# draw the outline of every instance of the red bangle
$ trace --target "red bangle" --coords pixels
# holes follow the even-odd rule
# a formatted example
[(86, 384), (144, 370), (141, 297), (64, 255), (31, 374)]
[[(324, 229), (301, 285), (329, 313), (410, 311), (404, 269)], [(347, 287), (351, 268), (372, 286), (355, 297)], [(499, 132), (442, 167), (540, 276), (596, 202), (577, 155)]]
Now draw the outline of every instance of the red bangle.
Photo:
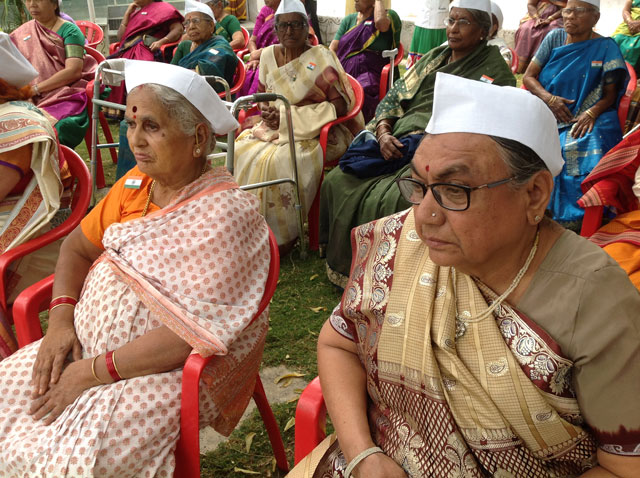
[(115, 364), (113, 358), (114, 351), (110, 351), (106, 353), (105, 357), (106, 363), (106, 367), (109, 373), (114, 380), (114, 381), (118, 381), (122, 380), (122, 378), (119, 374), (115, 366)]
[(49, 307), (49, 311), (50, 311), (54, 308), (61, 305), (69, 305), (73, 307), (77, 304), (78, 300), (70, 296), (64, 296), (64, 295), (55, 298), (51, 301)]

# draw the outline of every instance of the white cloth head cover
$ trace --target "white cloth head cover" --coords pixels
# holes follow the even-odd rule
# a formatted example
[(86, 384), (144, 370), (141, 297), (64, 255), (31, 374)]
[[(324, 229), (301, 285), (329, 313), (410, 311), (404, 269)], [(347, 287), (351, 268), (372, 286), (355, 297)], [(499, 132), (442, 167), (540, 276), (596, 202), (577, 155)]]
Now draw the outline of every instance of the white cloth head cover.
[(162, 85), (170, 88), (181, 94), (194, 106), (198, 109), (209, 122), (215, 134), (225, 134), (239, 126), (237, 122), (231, 114), (213, 89), (203, 77), (188, 69), (174, 65), (158, 62), (134, 60), (125, 60), (125, 82), (128, 93), (139, 85), (151, 83)]
[(488, 13), (490, 17), (492, 12), (491, 5), (491, 0), (454, 0), (450, 5), (450, 10), (455, 7), (458, 8), (469, 9), (473, 9), (483, 11)]
[(214, 23), (216, 23), (215, 18), (211, 9), (207, 4), (194, 0), (185, 0), (185, 17), (189, 13), (195, 12), (199, 12), (204, 14), (213, 20)]
[(585, 3), (588, 3), (600, 9), (600, 0), (579, 0)]
[(21, 88), (29, 83), (38, 76), (38, 73), (30, 63), (21, 53), (13, 43), (8, 33), (0, 32), (0, 55), (2, 66), (0, 73), (0, 78), (17, 88)]
[(513, 87), (502, 87), (443, 73), (437, 73), (435, 83), (432, 116), (426, 128), (427, 134), (460, 133), (473, 133), (494, 136), (513, 140), (529, 147), (541, 158), (554, 177), (560, 173), (564, 164), (561, 151), (556, 119), (552, 112), (542, 100), (525, 90)]
[(503, 21), (503, 15), (502, 11), (495, 1), (491, 1), (491, 11), (493, 15), (497, 18), (498, 24), (498, 29), (499, 31), (502, 27)]
[(281, 0), (279, 5), (276, 11), (275, 16), (282, 14), (289, 13), (298, 13), (307, 19), (307, 14), (304, 6), (300, 0)]

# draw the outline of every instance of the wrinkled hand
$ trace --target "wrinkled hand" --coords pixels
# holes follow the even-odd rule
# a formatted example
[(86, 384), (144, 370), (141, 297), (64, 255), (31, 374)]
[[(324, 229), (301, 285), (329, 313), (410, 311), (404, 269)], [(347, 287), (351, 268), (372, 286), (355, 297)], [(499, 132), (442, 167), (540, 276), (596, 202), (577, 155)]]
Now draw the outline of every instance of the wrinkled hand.
[(261, 56), (261, 54), (262, 48), (254, 50), (250, 53), (250, 60), (253, 61), (259, 61)]
[(245, 65), (247, 70), (253, 70), (259, 67), (259, 60), (250, 60)]
[(404, 148), (403, 144), (391, 134), (385, 134), (378, 139), (381, 152), (384, 159), (387, 160), (402, 158), (403, 154), (400, 150), (400, 148)]
[(407, 476), (403, 469), (392, 459), (382, 453), (376, 453), (369, 456), (360, 462), (351, 475), (357, 478), (407, 478)]
[(573, 138), (581, 138), (586, 134), (592, 132), (595, 122), (595, 120), (585, 113), (581, 113), (576, 119), (576, 123), (572, 126), (570, 133)]
[(153, 52), (157, 51), (158, 50), (162, 47), (164, 43), (162, 40), (160, 40), (153, 42), (149, 47), (149, 49)]
[(535, 27), (540, 27), (548, 25), (551, 21), (549, 18), (538, 18), (536, 22)]
[(280, 121), (279, 110), (273, 106), (269, 106), (261, 105), (261, 116), (264, 122), (270, 129), (274, 130), (278, 130)]
[(567, 104), (571, 104), (575, 102), (575, 100), (571, 100), (558, 96), (553, 105), (548, 105), (551, 110), (556, 118), (559, 122), (566, 123), (574, 121), (574, 118), (571, 112), (567, 106)]
[(43, 396), (32, 396), (32, 402), (28, 414), (32, 416), (34, 420), (38, 420), (43, 419), (43, 425), (50, 425), (65, 409), (69, 405), (85, 390), (91, 387), (92, 383), (83, 378), (86, 374), (83, 368), (90, 367), (90, 359), (80, 361), (72, 362), (65, 368), (58, 382), (50, 386), (48, 391)]
[(80, 360), (82, 356), (82, 349), (74, 328), (72, 323), (54, 325), (50, 322), (48, 331), (41, 343), (32, 372), (33, 397), (45, 394), (50, 386), (57, 383), (59, 379), (69, 352), (72, 352), (72, 356), (74, 361)]
[(636, 20), (628, 23), (628, 27), (630, 31), (630, 33), (635, 34), (639, 32), (640, 32), (640, 20)]

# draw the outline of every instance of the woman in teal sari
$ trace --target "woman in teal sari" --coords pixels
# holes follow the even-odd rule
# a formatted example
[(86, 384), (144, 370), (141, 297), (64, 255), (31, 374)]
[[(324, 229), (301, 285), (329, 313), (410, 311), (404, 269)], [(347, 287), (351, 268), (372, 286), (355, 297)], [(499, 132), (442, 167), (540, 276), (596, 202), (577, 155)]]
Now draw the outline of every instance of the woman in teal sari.
[(408, 174), (410, 161), (431, 115), (436, 72), (441, 72), (500, 85), (515, 86), (516, 80), (496, 47), (488, 46), (486, 41), (491, 27), (489, 0), (483, 10), (465, 8), (466, 0), (455, 0), (449, 14), (447, 31), (448, 45), (433, 49), (419, 60), (392, 88), (378, 106), (375, 117), (367, 126), (367, 133), (359, 134), (340, 161), (340, 167), (331, 171), (322, 183), (320, 213), (320, 245), (326, 248), (328, 278), (339, 287), (345, 286), (351, 263), (350, 234), (353, 227), (408, 208), (409, 204), (401, 197), (394, 179)]
[(557, 29), (547, 35), (526, 71), (523, 82), (530, 91), (547, 103), (556, 117), (565, 165), (562, 172), (555, 179), (554, 189), (549, 207), (555, 220), (569, 228), (579, 230), (584, 212), (576, 203), (582, 195), (581, 184), (605, 153), (623, 139), (616, 108), (629, 80), (624, 59), (617, 45), (611, 38), (603, 37), (592, 31), (599, 18), (599, 0), (582, 1), (570, 0), (563, 11), (564, 29)]
[[(233, 84), (234, 74), (238, 60), (229, 43), (222, 37), (214, 34), (215, 24), (213, 14), (207, 5), (197, 2), (187, 2), (187, 7), (184, 25), (186, 34), (188, 39), (181, 42), (176, 49), (171, 63), (195, 71), (201, 75), (212, 75), (224, 78), (231, 87)], [(189, 5), (194, 5), (199, 10), (190, 10)]]

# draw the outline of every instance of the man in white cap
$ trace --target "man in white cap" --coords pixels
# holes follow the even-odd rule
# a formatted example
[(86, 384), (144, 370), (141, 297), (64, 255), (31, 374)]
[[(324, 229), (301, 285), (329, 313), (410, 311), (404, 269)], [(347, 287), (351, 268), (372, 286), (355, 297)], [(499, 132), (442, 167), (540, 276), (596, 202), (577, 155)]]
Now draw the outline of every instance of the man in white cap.
[[(336, 431), (291, 473), (290, 477), (333, 476), (379, 478), (466, 476), (536, 478), (554, 476), (633, 476), (640, 462), (640, 412), (635, 399), (640, 393), (640, 297), (624, 272), (601, 249), (544, 217), (554, 180), (563, 163), (555, 133), (555, 120), (542, 101), (521, 89), (497, 86), (439, 73), (435, 87), (433, 113), (426, 135), (412, 161), (411, 176), (396, 180), (401, 192), (414, 207), (354, 229), (352, 273), (341, 301), (321, 330), (318, 343), (318, 368), (325, 402)], [(616, 326), (601, 327), (607, 312), (616, 317)]]

